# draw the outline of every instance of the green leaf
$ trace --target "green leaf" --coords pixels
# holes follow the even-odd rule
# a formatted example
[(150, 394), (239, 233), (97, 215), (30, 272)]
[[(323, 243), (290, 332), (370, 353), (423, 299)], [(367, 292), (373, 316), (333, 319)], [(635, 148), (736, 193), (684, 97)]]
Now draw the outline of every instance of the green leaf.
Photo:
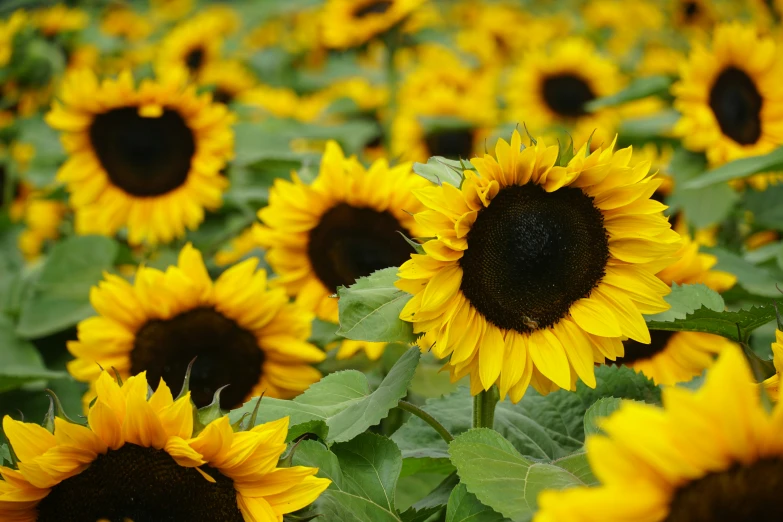
[(783, 280), (777, 279), (769, 269), (754, 265), (737, 255), (721, 248), (709, 248), (704, 251), (714, 255), (718, 258), (718, 262), (713, 269), (729, 272), (737, 276), (738, 284), (755, 295), (767, 297), (780, 297), (780, 292), (776, 289), (776, 284), (780, 285)]
[(663, 135), (671, 131), (671, 130), (678, 120), (680, 116), (678, 112), (674, 110), (666, 110), (649, 117), (624, 120), (620, 126), (618, 133), (623, 139), (631, 141), (636, 140), (647, 139)]
[(325, 522), (402, 522), (395, 508), (395, 490), (402, 463), (401, 453), (390, 439), (370, 433), (363, 433), (349, 443), (338, 444), (333, 447), (331, 452), (317, 441), (302, 441), (294, 456), (294, 465), (320, 468), (316, 476), (330, 479), (332, 483), (329, 487), (318, 499), (311, 510), (322, 515), (317, 520)]
[[(353, 370), (332, 373), (313, 385), (301, 395), (291, 400), (263, 398), (258, 412), (257, 423), (267, 422), (289, 416), (291, 427), (314, 420), (322, 420), (328, 428), (327, 441), (331, 443), (351, 440), (368, 428), (379, 423), (407, 392), (407, 387), (412, 378), (420, 356), (419, 348), (412, 347), (396, 363), (375, 391), (371, 392), (366, 377), (363, 373)], [(256, 401), (252, 400), (241, 407), (231, 412), (231, 423), (237, 422), (245, 413), (252, 413)]]
[(412, 324), (401, 320), (399, 316), (403, 308), (413, 296), (393, 286), (397, 279), (398, 267), (392, 267), (377, 271), (369, 276), (360, 278), (348, 288), (340, 287), (338, 291), (339, 300), (338, 304), (340, 324), (337, 334), (350, 339), (377, 342), (401, 342), (409, 344), (415, 342), (416, 337), (413, 333)]
[(675, 185), (674, 194), (666, 201), (671, 207), (685, 212), (689, 221), (697, 228), (704, 228), (722, 221), (726, 218), (740, 197), (728, 184), (718, 184), (699, 189), (680, 189)]
[(648, 321), (648, 327), (654, 330), (677, 331), (691, 331), (715, 334), (737, 342), (746, 342), (751, 332), (761, 326), (775, 320), (775, 311), (771, 305), (764, 305), (731, 312), (726, 311), (720, 312), (703, 308), (688, 314), (685, 318), (672, 321)]
[(447, 508), (445, 522), (502, 522), (506, 520), (503, 516), (481, 503), (473, 494), (469, 493), (465, 484), (459, 484), (452, 492), (449, 498)]
[(22, 304), (17, 333), (24, 338), (33, 338), (42, 337), (65, 329), (94, 314), (89, 298), (90, 289), (101, 280), (103, 272), (111, 269), (119, 249), (117, 243), (110, 238), (99, 236), (72, 236), (54, 245), (42, 269), (40, 276), (34, 285), (34, 290)]
[(0, 444), (0, 466), (4, 466), (6, 462), (12, 466), (13, 462), (11, 455), (10, 450), (7, 444)]
[(286, 442), (290, 442), (304, 435), (309, 434), (316, 435), (321, 440), (326, 441), (328, 438), (328, 433), (329, 429), (325, 422), (321, 420), (314, 420), (295, 425), (290, 428), (286, 437)]
[(593, 112), (606, 107), (612, 107), (651, 96), (666, 96), (674, 79), (668, 76), (648, 76), (635, 79), (626, 87), (620, 91), (612, 95), (596, 99), (588, 103), (585, 107), (588, 112)]
[(702, 284), (680, 285), (673, 283), (671, 293), (664, 298), (672, 306), (669, 310), (657, 314), (645, 316), (646, 322), (662, 322), (685, 318), (687, 314), (692, 313), (696, 310), (702, 307), (716, 311), (721, 311), (725, 309), (725, 304), (720, 294)]
[(51, 184), (54, 180), (57, 169), (66, 156), (60, 141), (59, 133), (45, 123), (42, 116), (37, 115), (30, 118), (18, 120), (19, 132), (18, 141), (33, 145), (35, 153), (23, 177), (37, 187), (41, 188)]
[(753, 190), (748, 190), (743, 193), (744, 207), (753, 213), (753, 222), (759, 226), (767, 228), (779, 230), (783, 229), (783, 185), (774, 185), (761, 192)]
[(783, 169), (783, 147), (780, 147), (765, 155), (744, 158), (733, 161), (711, 170), (687, 182), (683, 187), (687, 189), (698, 189), (736, 179), (742, 179), (757, 173), (779, 170)]
[(460, 189), (464, 176), (463, 171), (467, 169), (474, 169), (468, 160), (452, 160), (439, 156), (435, 156), (428, 159), (427, 164), (419, 163), (414, 163), (413, 168), (415, 173), (437, 185), (440, 186), (444, 183), (448, 183)]
[(34, 345), (17, 337), (12, 322), (4, 314), (0, 314), (0, 393), (8, 391), (29, 383), (43, 380), (63, 378), (67, 374), (48, 370), (44, 365), (43, 360)]
[(610, 415), (620, 407), (622, 400), (614, 397), (608, 397), (601, 399), (592, 405), (587, 411), (584, 418), (584, 430), (586, 436), (602, 433), (597, 424), (599, 420)]
[(495, 431), (485, 428), (471, 430), (458, 436), (448, 447), (452, 462), (457, 469), (461, 481), (467, 488), (481, 502), (516, 522), (526, 522), (530, 520), (537, 507), (536, 501), (539, 493), (545, 489), (562, 489), (585, 484), (581, 479), (567, 470), (552, 464), (533, 462), (522, 457), (512, 444)]
[(433, 490), (425, 497), (405, 511), (401, 515), (402, 522), (424, 522), (436, 513), (442, 510), (447, 505), (451, 493), (459, 481), (457, 477), (456, 472), (452, 472)]
[(552, 464), (564, 469), (572, 474), (587, 485), (598, 485), (599, 483), (593, 474), (588, 461), (585, 449), (584, 448), (574, 453), (552, 462)]

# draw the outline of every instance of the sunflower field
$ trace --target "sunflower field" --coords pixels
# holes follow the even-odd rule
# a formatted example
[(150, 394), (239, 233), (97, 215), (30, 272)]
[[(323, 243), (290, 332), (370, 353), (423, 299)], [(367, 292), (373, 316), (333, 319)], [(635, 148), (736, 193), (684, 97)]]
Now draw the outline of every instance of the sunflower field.
[(783, 403), (778, 403), (783, 357), (783, 119), (783, 0), (0, 0), (0, 522), (783, 522)]

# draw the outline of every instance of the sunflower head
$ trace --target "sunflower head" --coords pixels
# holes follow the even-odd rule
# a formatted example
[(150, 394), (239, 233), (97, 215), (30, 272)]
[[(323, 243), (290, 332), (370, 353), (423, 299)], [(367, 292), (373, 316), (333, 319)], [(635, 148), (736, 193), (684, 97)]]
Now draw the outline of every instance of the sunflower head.
[(282, 520), (282, 515), (300, 509), (313, 501), (331, 482), (313, 476), (318, 469), (301, 467), (277, 468), (278, 461), (285, 448), (288, 418), (254, 427), (248, 431), (235, 433), (226, 415), (210, 422), (201, 433), (194, 433), (194, 421), (189, 392), (175, 400), (167, 384), (161, 380), (152, 394), (145, 373), (128, 378), (121, 386), (103, 371), (96, 381), (97, 397), (87, 413), (87, 425), (76, 424), (59, 417), (54, 418), (52, 434), (40, 425), (16, 421), (7, 416), (3, 420), (3, 429), (17, 458), (17, 470), (0, 466), (0, 516), (1, 520), (76, 522), (100, 520), (216, 520), (231, 521)]
[(759, 37), (755, 27), (733, 23), (718, 26), (713, 36), (711, 50), (696, 43), (687, 62), (681, 69), (681, 80), (672, 87), (675, 98), (674, 106), (683, 115), (673, 130), (682, 139), (685, 147), (691, 150), (705, 152), (711, 165), (719, 165), (739, 158), (767, 153), (783, 142), (783, 118), (779, 109), (783, 103), (783, 95), (777, 87), (783, 80), (783, 64), (778, 47), (771, 37)]
[(135, 42), (145, 39), (153, 31), (153, 24), (144, 16), (126, 7), (110, 8), (102, 18), (100, 26), (102, 32), (111, 36), (124, 38), (127, 42)]
[(649, 344), (651, 338), (641, 314), (668, 309), (663, 297), (670, 289), (653, 274), (671, 262), (680, 240), (661, 213), (665, 206), (649, 198), (661, 182), (648, 176), (649, 163), (628, 167), (632, 150), (599, 149), (589, 155), (583, 146), (565, 166), (558, 165), (559, 148), (540, 142), (525, 148), (516, 130), (510, 143), (499, 139), (494, 156), (471, 159), (476, 171), (466, 171), (460, 188), (447, 184), (413, 191), (427, 209), (415, 215), (415, 219), (437, 237), (423, 244), (425, 254), (416, 254), (400, 268), (398, 287), (414, 295), (400, 314), (402, 319), (413, 322), (415, 333), (429, 333), (436, 356), (450, 359), (448, 365), (454, 379), (470, 374), (473, 394), (499, 383), (501, 395), (519, 401), (530, 382), (543, 393), (558, 387), (573, 389), (576, 376), (594, 387), (593, 363), (623, 356), (623, 337)]
[(100, 83), (92, 71), (79, 69), (66, 77), (59, 98), (45, 118), (50, 126), (63, 132), (62, 141), (69, 157), (57, 173), (58, 181), (65, 183), (71, 195), (70, 202), (76, 212), (76, 231), (82, 234), (94, 233), (112, 235), (126, 225), (130, 244), (167, 242), (184, 234), (186, 228), (195, 229), (204, 218), (204, 209), (217, 209), (228, 182), (219, 173), (233, 153), (233, 132), (230, 127), (233, 117), (222, 104), (213, 104), (209, 95), (196, 96), (195, 86), (187, 85), (185, 76), (176, 72), (156, 80), (143, 80), (137, 89), (130, 73), (126, 71), (116, 79), (106, 79)]
[(597, 487), (578, 487), (562, 491), (542, 492), (538, 498), (539, 510), (533, 522), (616, 522), (634, 520), (677, 522), (738, 521), (774, 521), (780, 518), (779, 498), (783, 471), (783, 441), (780, 436), (783, 419), (783, 404), (779, 403), (768, 412), (760, 399), (759, 386), (754, 386), (750, 368), (739, 348), (724, 351), (699, 390), (694, 391), (681, 387), (668, 387), (663, 390), (663, 409), (650, 405), (628, 402), (599, 425), (606, 435), (592, 435), (586, 441), (587, 457), (594, 474), (601, 484)]
[(366, 43), (375, 37), (388, 31), (402, 22), (426, 0), (328, 0), (323, 8), (321, 15), (321, 26), (323, 43), (326, 47), (340, 49), (356, 47)]
[[(68, 344), (68, 349), (76, 358), (67, 367), (76, 380), (94, 383), (100, 374), (100, 367), (115, 368), (122, 378), (146, 372), (153, 386), (161, 379), (171, 382), (182, 382), (189, 364), (195, 358), (190, 379), (193, 400), (199, 406), (207, 405), (220, 387), (231, 385), (222, 392), (221, 405), (225, 408), (236, 407), (249, 397), (263, 395), (288, 399), (300, 393), (322, 377), (310, 364), (324, 360), (324, 352), (306, 342), (311, 330), (311, 314), (290, 303), (282, 289), (268, 290), (265, 270), (255, 271), (258, 259), (250, 258), (228, 269), (214, 282), (210, 279), (200, 253), (188, 244), (180, 254), (178, 264), (163, 272), (142, 266), (137, 270), (133, 286), (121, 277), (109, 275), (91, 293), (91, 302), (99, 315), (82, 321), (78, 326), (78, 340)], [(84, 397), (87, 403), (94, 394), (94, 388)]]
[(167, 34), (161, 43), (156, 56), (155, 68), (160, 74), (175, 69), (182, 70), (198, 79), (204, 67), (211, 63), (220, 59), (225, 31), (225, 26), (219, 19), (206, 16), (196, 16), (179, 24)]
[(258, 83), (253, 74), (244, 67), (241, 62), (233, 60), (221, 61), (211, 62), (204, 66), (199, 77), (199, 83), (202, 85), (212, 87), (213, 100), (220, 103), (229, 104), (235, 100), (238, 96), (254, 87)]

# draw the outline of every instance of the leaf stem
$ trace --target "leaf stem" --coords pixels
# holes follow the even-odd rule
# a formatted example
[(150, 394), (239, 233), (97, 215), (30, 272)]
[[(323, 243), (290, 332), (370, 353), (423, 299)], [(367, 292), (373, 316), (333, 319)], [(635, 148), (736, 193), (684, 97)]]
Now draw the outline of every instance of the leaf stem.
[(443, 439), (448, 444), (454, 439), (450, 432), (432, 416), (417, 406), (401, 399), (398, 404), (399, 408), (412, 414), (420, 418), (432, 427)]
[(473, 428), (483, 427), (493, 429), (494, 423), (495, 407), (499, 399), (497, 387), (493, 385), (489, 390), (482, 390), (478, 395), (474, 396), (473, 409)]

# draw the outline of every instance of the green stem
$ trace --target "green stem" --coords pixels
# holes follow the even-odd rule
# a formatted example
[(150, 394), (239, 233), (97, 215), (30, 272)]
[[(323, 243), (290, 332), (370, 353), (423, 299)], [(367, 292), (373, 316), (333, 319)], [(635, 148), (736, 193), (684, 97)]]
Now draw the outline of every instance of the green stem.
[(494, 385), (489, 390), (481, 391), (478, 395), (474, 396), (473, 411), (473, 427), (478, 428), (483, 427), (493, 429), (494, 425), (495, 408), (499, 398), (497, 389)]
[(443, 439), (447, 444), (454, 440), (453, 437), (445, 427), (429, 414), (420, 408), (406, 401), (401, 400), (398, 404), (399, 408), (412, 414), (420, 418), (432, 427)]

